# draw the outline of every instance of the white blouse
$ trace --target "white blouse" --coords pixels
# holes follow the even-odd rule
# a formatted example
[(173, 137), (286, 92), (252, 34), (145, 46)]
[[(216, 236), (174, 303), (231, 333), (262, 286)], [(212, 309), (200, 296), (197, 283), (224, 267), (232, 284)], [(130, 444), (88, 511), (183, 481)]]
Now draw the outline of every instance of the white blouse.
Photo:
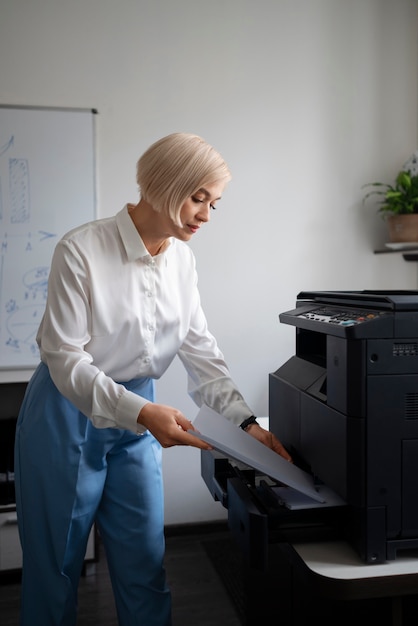
[(99, 428), (114, 427), (127, 429), (139, 434), (145, 430), (137, 421), (138, 414), (148, 400), (129, 391), (117, 382), (146, 377), (159, 379), (177, 354), (188, 372), (188, 392), (199, 407), (204, 403), (238, 425), (252, 413), (230, 376), (226, 363), (213, 335), (209, 332), (200, 301), (194, 255), (189, 246), (173, 237), (166, 251), (154, 257), (150, 255), (137, 231), (125, 206), (116, 216), (94, 221), (76, 228), (65, 235), (56, 246), (50, 271), (46, 309), (37, 334), (41, 360), (48, 365), (52, 379), (59, 390)]

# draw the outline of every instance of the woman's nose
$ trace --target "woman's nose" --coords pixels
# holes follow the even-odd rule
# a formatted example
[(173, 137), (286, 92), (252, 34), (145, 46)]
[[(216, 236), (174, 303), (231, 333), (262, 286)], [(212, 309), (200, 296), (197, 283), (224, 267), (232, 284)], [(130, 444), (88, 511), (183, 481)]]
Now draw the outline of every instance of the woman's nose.
[(200, 209), (197, 216), (200, 221), (204, 222), (208, 222), (210, 218), (210, 205), (209, 203), (207, 204), (203, 204)]

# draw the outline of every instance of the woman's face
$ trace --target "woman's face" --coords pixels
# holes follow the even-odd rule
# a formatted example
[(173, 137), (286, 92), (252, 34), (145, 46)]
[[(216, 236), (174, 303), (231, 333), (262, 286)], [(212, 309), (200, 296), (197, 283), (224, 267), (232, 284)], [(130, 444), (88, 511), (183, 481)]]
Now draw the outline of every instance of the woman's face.
[(180, 212), (181, 227), (173, 224), (174, 231), (173, 236), (184, 241), (189, 241), (194, 234), (198, 231), (201, 225), (209, 221), (210, 217), (210, 212), (216, 208), (216, 203), (221, 197), (227, 183), (225, 180), (206, 185), (200, 189), (185, 201)]

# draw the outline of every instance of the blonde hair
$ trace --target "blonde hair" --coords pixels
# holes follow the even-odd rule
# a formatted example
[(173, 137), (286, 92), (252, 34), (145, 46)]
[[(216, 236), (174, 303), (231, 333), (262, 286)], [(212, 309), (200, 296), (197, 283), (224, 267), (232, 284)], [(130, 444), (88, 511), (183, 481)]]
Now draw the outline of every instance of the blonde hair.
[(180, 211), (185, 201), (202, 187), (222, 180), (228, 182), (231, 178), (230, 170), (222, 157), (215, 149), (199, 136), (186, 133), (173, 133), (157, 141), (149, 147), (137, 162), (136, 178), (141, 197), (149, 203), (155, 211), (166, 213), (176, 224), (180, 225)]

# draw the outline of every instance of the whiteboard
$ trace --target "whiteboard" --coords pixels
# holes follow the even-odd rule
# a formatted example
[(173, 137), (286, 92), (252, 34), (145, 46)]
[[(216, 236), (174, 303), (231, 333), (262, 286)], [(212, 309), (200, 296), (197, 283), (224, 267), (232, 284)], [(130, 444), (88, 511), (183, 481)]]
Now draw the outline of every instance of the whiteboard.
[(0, 107), (0, 369), (35, 368), (39, 361), (39, 353), (36, 341), (36, 335), (45, 306), (50, 263), (56, 243), (68, 230), (95, 218), (95, 161), (94, 110), (4, 106)]

